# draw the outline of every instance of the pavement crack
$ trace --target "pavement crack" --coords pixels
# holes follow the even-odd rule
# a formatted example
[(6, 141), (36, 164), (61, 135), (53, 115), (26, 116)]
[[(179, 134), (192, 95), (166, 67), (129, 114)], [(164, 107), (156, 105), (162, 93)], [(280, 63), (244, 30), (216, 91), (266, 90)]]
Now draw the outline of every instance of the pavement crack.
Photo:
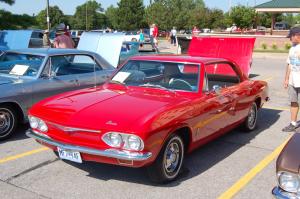
[(273, 151), (274, 149), (260, 147), (256, 146), (250, 145), (250, 143), (242, 143), (236, 142), (225, 140), (220, 140), (220, 142), (229, 143), (229, 144), (233, 144), (241, 146), (249, 147), (253, 148), (260, 149), (268, 151)]
[(50, 164), (54, 162), (58, 161), (58, 158), (55, 159), (46, 161), (39, 164), (23, 171), (22, 172), (17, 174), (13, 176), (12, 176), (6, 180), (4, 181), (8, 183), (9, 183), (14, 179), (24, 175), (34, 170)]
[(38, 198), (51, 199), (48, 197), (43, 195), (27, 189), (23, 187), (21, 187), (12, 183), (8, 182), (6, 181), (8, 180), (5, 181), (1, 179), (0, 180), (0, 181), (7, 184), (19, 189), (21, 189), (27, 192), (34, 194), (38, 196)]

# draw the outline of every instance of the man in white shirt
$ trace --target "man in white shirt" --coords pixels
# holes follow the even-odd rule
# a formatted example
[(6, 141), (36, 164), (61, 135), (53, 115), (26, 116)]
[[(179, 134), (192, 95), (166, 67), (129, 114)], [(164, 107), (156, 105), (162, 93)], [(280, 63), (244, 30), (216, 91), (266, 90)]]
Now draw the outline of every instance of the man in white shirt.
[(297, 122), (297, 116), (299, 111), (300, 89), (300, 27), (292, 27), (287, 37), (290, 38), (290, 39), (292, 43), (292, 47), (290, 48), (288, 57), (287, 62), (286, 72), (284, 84), (284, 88), (288, 88), (288, 91), (291, 104), (290, 110), (291, 114), (291, 120), (290, 124), (282, 129), (282, 131), (287, 132), (291, 132), (295, 131), (298, 127)]
[(171, 44), (175, 44), (173, 45), (176, 46), (176, 33), (177, 35), (176, 27), (172, 27), (174, 28), (171, 30)]

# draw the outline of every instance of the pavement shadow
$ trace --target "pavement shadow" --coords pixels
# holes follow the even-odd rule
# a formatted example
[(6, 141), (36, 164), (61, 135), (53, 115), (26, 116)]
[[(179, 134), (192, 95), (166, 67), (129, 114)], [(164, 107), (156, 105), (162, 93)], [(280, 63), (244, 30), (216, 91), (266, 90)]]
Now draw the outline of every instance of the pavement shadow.
[[(119, 166), (95, 163), (91, 162), (86, 162), (83, 164), (79, 164), (68, 162), (70, 164), (84, 171), (88, 172), (88, 176), (97, 179), (106, 181), (111, 180), (126, 181), (126, 182), (142, 184), (150, 186), (170, 187), (174, 187), (179, 185), (183, 182), (196, 176), (204, 172), (236, 151), (240, 148), (249, 143), (254, 138), (273, 124), (280, 118), (279, 113), (282, 111), (267, 109), (261, 109), (258, 118), (258, 125), (257, 129), (249, 133), (246, 133), (239, 128), (235, 129), (211, 142), (199, 148), (185, 157), (183, 168), (177, 180), (168, 184), (157, 184), (151, 183), (146, 173), (146, 168), (130, 168)], [(233, 141), (228, 141), (228, 139), (235, 140)]]
[(26, 139), (30, 138), (28, 137), (27, 137), (25, 133), (29, 127), (29, 126), (28, 122), (27, 124), (22, 124), (18, 125), (18, 126), (15, 133), (12, 136), (5, 140), (1, 141), (0, 140), (0, 144), (3, 143), (14, 141)]

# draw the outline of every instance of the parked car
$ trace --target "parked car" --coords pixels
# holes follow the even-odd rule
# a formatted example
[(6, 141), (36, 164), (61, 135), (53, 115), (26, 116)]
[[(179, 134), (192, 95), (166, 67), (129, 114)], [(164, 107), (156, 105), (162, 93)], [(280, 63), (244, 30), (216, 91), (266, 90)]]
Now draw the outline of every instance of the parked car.
[(49, 96), (67, 91), (90, 87), (101, 84), (107, 79), (114, 69), (109, 63), (96, 53), (71, 49), (50, 49), (43, 48), (39, 49), (9, 50), (0, 55), (0, 91), (0, 140), (6, 139), (14, 133), (16, 128), (19, 123), (23, 123), (28, 121), (27, 116), (28, 109), (35, 103)]
[(153, 43), (147, 42), (143, 43), (142, 47), (139, 42), (123, 42), (120, 55), (119, 66), (123, 64), (127, 59), (135, 55), (140, 55), (155, 54), (159, 54), (159, 50), (158, 49)]
[[(97, 53), (101, 55), (112, 65), (117, 68), (118, 66), (130, 57), (134, 55), (149, 54), (149, 53), (153, 54), (159, 53), (157, 48), (149, 42), (145, 42), (141, 48), (139, 42), (125, 41), (126, 35), (123, 33), (113, 33), (101, 34), (93, 32), (84, 32), (81, 37), (79, 42), (78, 49), (91, 51)], [(109, 51), (108, 49), (109, 46)]]
[(180, 172), (185, 155), (198, 147), (238, 126), (242, 125), (246, 132), (256, 128), (258, 111), (268, 98), (268, 85), (265, 81), (251, 80), (244, 74), (236, 63), (228, 59), (223, 58), (188, 56), (132, 56), (104, 85), (94, 89), (85, 89), (62, 94), (40, 102), (33, 106), (29, 112), (29, 117), (31, 129), (27, 131), (27, 135), (35, 139), (40, 143), (52, 149), (60, 158), (79, 163), (86, 161), (92, 161), (130, 167), (146, 167), (151, 181), (162, 183), (174, 180)]
[(300, 188), (299, 165), (300, 167), (300, 158), (299, 154), (300, 150), (300, 135), (297, 131), (288, 142), (279, 155), (276, 162), (276, 174), (278, 182), (277, 186), (273, 188), (272, 193), (275, 198), (280, 199), (285, 199), (300, 198), (299, 192)]
[(140, 38), (139, 33), (138, 31), (137, 31), (126, 31), (125, 34), (124, 41), (139, 41), (139, 36)]
[(290, 27), (288, 23), (286, 22), (276, 22), (274, 25), (274, 30), (288, 30)]
[(42, 41), (43, 35), (43, 31), (41, 30), (2, 30), (4, 31), (0, 31), (0, 49), (3, 50), (17, 49), (30, 48), (39, 48), (43, 47), (43, 39)]

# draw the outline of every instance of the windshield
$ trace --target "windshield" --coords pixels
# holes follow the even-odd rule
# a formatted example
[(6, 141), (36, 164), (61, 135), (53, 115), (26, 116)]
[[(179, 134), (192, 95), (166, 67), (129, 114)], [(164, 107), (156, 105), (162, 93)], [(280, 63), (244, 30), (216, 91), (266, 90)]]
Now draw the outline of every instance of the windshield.
[(147, 61), (131, 60), (124, 65), (119, 72), (115, 74), (112, 78), (111, 82), (114, 83), (118, 82), (127, 86), (131, 86), (148, 87), (162, 89), (173, 90), (188, 91), (197, 92), (199, 83), (199, 73), (200, 69), (198, 64), (191, 64), (175, 63), (167, 62), (151, 61)]
[(4, 53), (0, 56), (0, 74), (6, 74), (20, 76), (36, 76), (42, 64), (45, 57), (43, 56), (27, 54), (23, 54), (8, 52)]

